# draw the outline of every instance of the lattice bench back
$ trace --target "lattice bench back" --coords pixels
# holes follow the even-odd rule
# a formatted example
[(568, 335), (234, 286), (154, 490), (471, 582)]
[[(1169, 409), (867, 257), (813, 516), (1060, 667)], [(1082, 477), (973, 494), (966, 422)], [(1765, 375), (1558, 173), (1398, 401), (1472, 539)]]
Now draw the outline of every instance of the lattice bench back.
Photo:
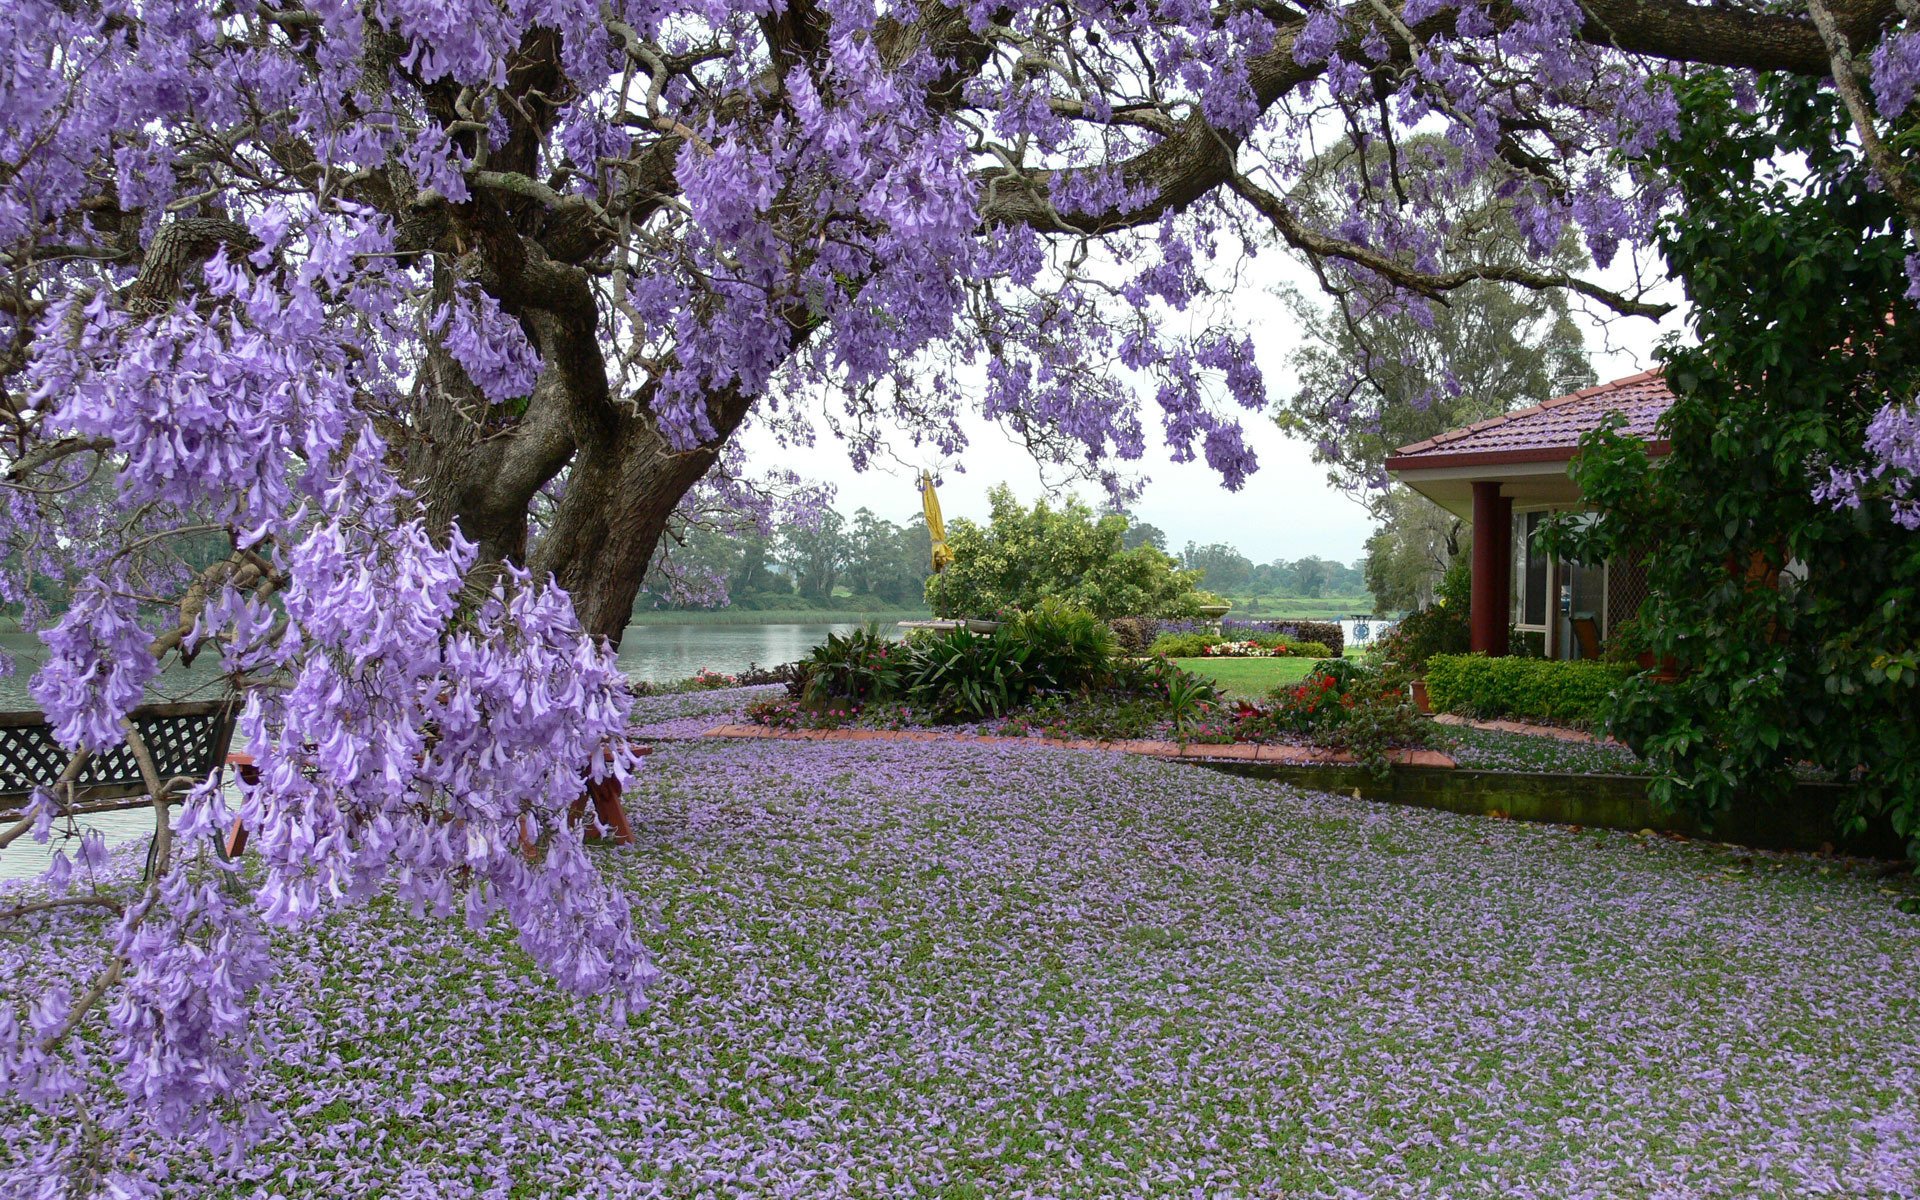
[[(233, 730), (235, 705), (225, 700), (144, 705), (128, 715), (152, 754), (161, 781), (183, 776), (197, 780), (207, 778), (223, 765)], [(23, 808), (34, 787), (54, 785), (66, 767), (71, 754), (56, 742), (45, 716), (38, 711), (0, 712), (0, 812)], [(92, 756), (78, 780), (75, 799), (91, 808), (100, 802), (146, 797), (148, 790), (132, 750), (123, 743), (109, 752)]]

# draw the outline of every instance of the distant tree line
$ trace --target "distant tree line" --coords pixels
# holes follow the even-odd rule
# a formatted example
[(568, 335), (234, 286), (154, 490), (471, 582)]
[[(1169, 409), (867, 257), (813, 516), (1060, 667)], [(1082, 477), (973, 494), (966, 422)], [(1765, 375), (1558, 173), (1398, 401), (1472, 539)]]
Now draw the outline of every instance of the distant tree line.
[[(724, 582), (731, 607), (754, 609), (821, 607), (920, 607), (932, 547), (923, 515), (915, 512), (903, 525), (881, 517), (862, 506), (850, 518), (829, 508), (814, 527), (790, 525), (765, 535), (693, 527), (673, 552), (679, 568), (705, 572)], [(652, 578), (640, 597), (639, 608), (702, 607), (696, 603), (676, 602)]]
[[(932, 547), (923, 515), (916, 511), (900, 524), (861, 506), (851, 517), (829, 509), (815, 526), (786, 526), (766, 536), (691, 526), (672, 551), (678, 570), (705, 573), (724, 584), (729, 606), (746, 609), (922, 607)], [(1361, 595), (1368, 589), (1362, 563), (1346, 564), (1316, 556), (1258, 564), (1229, 543), (1188, 544), (1178, 553), (1170, 549), (1165, 532), (1124, 512), (1081, 510), (1070, 503), (1053, 517), (1090, 530), (1115, 516), (1125, 522), (1117, 546), (1125, 553), (1150, 545), (1180, 569), (1202, 573), (1197, 586), (1228, 597), (1320, 598)], [(703, 607), (698, 600), (674, 599), (662, 581), (650, 580), (638, 606), (644, 609)], [(1003, 517), (1019, 508), (1010, 495), (995, 494)], [(1058, 528), (1051, 539), (1030, 539), (1039, 550), (1065, 536)], [(1041, 518), (1020, 510), (1029, 521)]]
[(1279, 559), (1263, 564), (1255, 563), (1229, 543), (1217, 542), (1199, 546), (1190, 540), (1178, 556), (1184, 567), (1203, 572), (1203, 584), (1208, 590), (1227, 596), (1268, 596), (1282, 598), (1317, 598), (1361, 595), (1368, 589), (1363, 561), (1347, 564), (1313, 555), (1294, 560)]

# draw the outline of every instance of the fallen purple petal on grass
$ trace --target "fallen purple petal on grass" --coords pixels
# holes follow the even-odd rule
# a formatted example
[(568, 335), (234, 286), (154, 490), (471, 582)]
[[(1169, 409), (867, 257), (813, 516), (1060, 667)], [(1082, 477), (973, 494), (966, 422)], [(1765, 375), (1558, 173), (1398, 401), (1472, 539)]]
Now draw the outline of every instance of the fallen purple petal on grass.
[[(1920, 1174), (1920, 922), (1895, 912), (1881, 880), (1797, 859), (1431, 813), (1326, 797), (1154, 761), (983, 744), (728, 742), (660, 746), (626, 795), (639, 844), (597, 854), (627, 893), (664, 977), (628, 1024), (608, 1025), (529, 963), (500, 919), (476, 935), (457, 922), (411, 921), (380, 903), (274, 935), (279, 972), (260, 1008), (274, 1042), (256, 1099), (276, 1128), (236, 1173), (223, 1173), (201, 1151), (151, 1138), (126, 1165), (179, 1195), (642, 1196), (1369, 1197), (1912, 1196)], [(0, 976), (9, 990), (85, 973), (44, 948), (68, 937), (79, 917), (23, 920), (26, 938), (0, 942)]]

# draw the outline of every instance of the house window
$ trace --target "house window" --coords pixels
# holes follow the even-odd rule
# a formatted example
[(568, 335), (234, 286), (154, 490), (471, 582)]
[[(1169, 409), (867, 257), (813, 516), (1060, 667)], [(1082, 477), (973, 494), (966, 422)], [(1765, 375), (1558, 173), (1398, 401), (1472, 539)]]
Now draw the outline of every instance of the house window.
[(1537, 511), (1514, 514), (1515, 624), (1522, 628), (1543, 628), (1547, 625), (1548, 602), (1549, 556), (1535, 545), (1535, 536), (1546, 513)]

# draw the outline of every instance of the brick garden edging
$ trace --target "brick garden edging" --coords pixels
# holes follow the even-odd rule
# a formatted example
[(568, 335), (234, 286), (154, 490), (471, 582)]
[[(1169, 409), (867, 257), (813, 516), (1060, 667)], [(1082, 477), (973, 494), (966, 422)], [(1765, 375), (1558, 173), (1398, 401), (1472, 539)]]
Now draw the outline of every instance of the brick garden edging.
[[(1060, 749), (1111, 751), (1153, 757), (1269, 763), (1279, 765), (1354, 765), (1358, 760), (1343, 752), (1282, 745), (1180, 743), (1156, 740), (1082, 740), (945, 733), (940, 731), (840, 729), (826, 730), (780, 730), (752, 724), (726, 724), (705, 731), (701, 737), (801, 741), (851, 741), (944, 742), (975, 745), (1014, 745)], [(1397, 764), (1435, 769), (1453, 769), (1456, 761), (1442, 753), (1424, 750), (1390, 751), (1390, 758)]]

